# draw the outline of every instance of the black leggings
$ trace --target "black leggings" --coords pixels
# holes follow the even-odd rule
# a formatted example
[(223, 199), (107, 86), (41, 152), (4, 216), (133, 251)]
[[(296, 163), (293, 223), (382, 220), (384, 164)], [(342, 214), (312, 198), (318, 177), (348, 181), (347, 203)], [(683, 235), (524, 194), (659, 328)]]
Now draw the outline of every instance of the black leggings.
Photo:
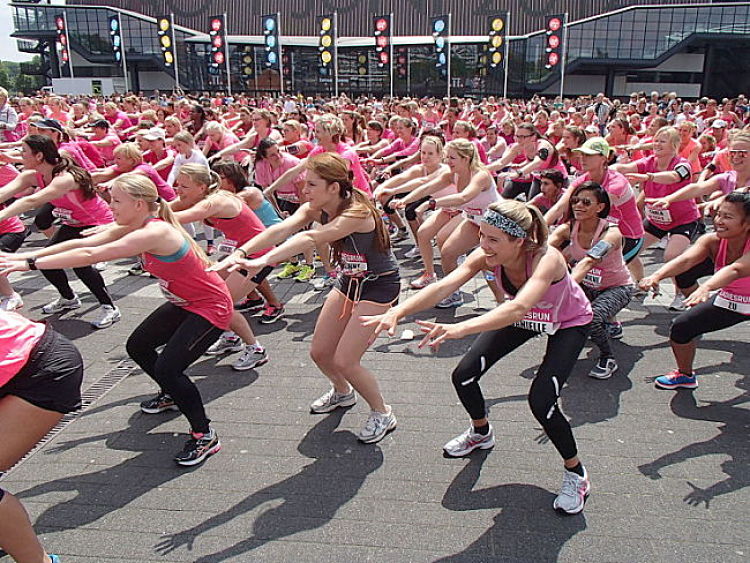
[(688, 289), (695, 286), (700, 278), (713, 275), (715, 271), (715, 265), (712, 257), (708, 257), (701, 262), (693, 266), (675, 277), (677, 287), (682, 290)]
[(34, 224), (40, 232), (46, 231), (53, 226), (56, 217), (53, 215), (54, 205), (48, 202), (44, 204), (38, 209), (34, 219)]
[(678, 344), (687, 344), (700, 335), (709, 332), (713, 332), (736, 325), (744, 321), (750, 320), (749, 316), (714, 305), (716, 295), (708, 300), (682, 313), (673, 320), (670, 332), (670, 340)]
[[(430, 196), (426, 196), (405, 206), (405, 218), (409, 221), (414, 221), (417, 219), (416, 210), (419, 206), (430, 198)], [(395, 199), (401, 199), (407, 196), (407, 193), (400, 193), (402, 194), (397, 194), (387, 200), (383, 207), (384, 212), (389, 215), (396, 213), (396, 212), (389, 204)]]
[[(91, 266), (72, 268), (76, 275), (98, 300), (101, 305), (114, 305), (111, 297), (106, 289), (104, 281), (100, 273)], [(69, 284), (67, 275), (63, 269), (46, 269), (41, 271), (43, 275), (58, 291), (63, 298), (72, 300), (75, 294)], [(75, 227), (67, 225), (61, 225), (45, 246), (52, 246), (73, 239), (82, 238), (81, 231), (91, 227), (87, 226)]]
[(515, 199), (523, 193), (527, 200), (531, 200), (530, 194), (532, 187), (532, 182), (524, 182), (513, 180), (507, 180), (503, 188), (502, 195), (502, 199)]
[[(203, 317), (170, 303), (165, 303), (147, 317), (133, 332), (126, 343), (127, 353), (160, 387), (165, 392), (169, 394), (190, 423), (193, 432), (208, 433), (210, 420), (206, 416), (201, 396), (197, 388), (184, 372), (195, 361), (218, 339), (222, 332), (221, 328), (216, 327)], [(165, 345), (161, 353), (157, 353), (156, 348)]]
[[(588, 337), (590, 325), (583, 325), (559, 330), (548, 338), (545, 355), (529, 390), (528, 401), (532, 412), (564, 460), (577, 456), (577, 449), (570, 425), (558, 407), (557, 402), (562, 388), (570, 374)], [(511, 326), (497, 330), (481, 333), (453, 372), (452, 381), (461, 402), (473, 421), (486, 417), (485, 402), (478, 381), (486, 371), (499, 360), (539, 333)]]

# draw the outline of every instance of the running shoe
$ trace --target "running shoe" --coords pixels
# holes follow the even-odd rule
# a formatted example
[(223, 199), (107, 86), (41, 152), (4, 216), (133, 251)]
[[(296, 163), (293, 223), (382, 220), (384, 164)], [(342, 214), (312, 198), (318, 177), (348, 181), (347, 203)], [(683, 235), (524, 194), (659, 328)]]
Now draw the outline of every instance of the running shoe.
[(44, 314), (53, 314), (68, 310), (74, 310), (80, 308), (82, 303), (76, 294), (72, 299), (67, 299), (60, 297), (43, 307), (42, 310)]
[(221, 444), (215, 431), (211, 428), (207, 434), (191, 432), (191, 437), (186, 442), (182, 451), (175, 456), (175, 462), (182, 466), (193, 466), (202, 463), (206, 458), (215, 454), (221, 450)]
[(597, 362), (588, 375), (593, 378), (602, 380), (610, 378), (617, 370), (618, 366), (614, 358), (606, 358), (602, 357)]
[(107, 262), (97, 262), (92, 265), (92, 267), (96, 270), (101, 272), (102, 271), (106, 270), (107, 266)]
[(248, 313), (255, 313), (262, 310), (265, 302), (263, 298), (254, 299), (247, 298), (234, 305), (235, 310)]
[(269, 359), (266, 351), (264, 348), (257, 345), (246, 345), (242, 354), (239, 359), (232, 364), (232, 369), (239, 371), (246, 371), (263, 365), (267, 363)]
[(245, 345), (238, 336), (230, 337), (222, 335), (217, 341), (206, 350), (205, 354), (211, 356), (218, 356), (227, 353), (239, 352), (245, 350)]
[(408, 259), (414, 258), (420, 256), (420, 251), (418, 247), (419, 246), (415, 246), (406, 252), (405, 251), (404, 257)]
[(696, 377), (694, 373), (690, 375), (685, 374), (676, 369), (675, 369), (666, 374), (656, 377), (654, 384), (658, 388), (670, 390), (682, 388), (687, 389), (696, 389), (698, 385)]
[(666, 249), (669, 238), (670, 237), (666, 236), (662, 238), (654, 245), (655, 248), (663, 250)]
[(338, 408), (343, 408), (353, 406), (357, 401), (355, 393), (353, 389), (348, 393), (338, 393), (332, 388), (327, 392), (312, 403), (310, 407), (311, 414), (321, 414), (330, 412)]
[(306, 283), (315, 277), (315, 267), (310, 265), (302, 265), (299, 270), (297, 274), (294, 278), (296, 282)]
[(590, 493), (591, 486), (586, 469), (584, 467), (584, 476), (582, 477), (573, 471), (564, 470), (563, 480), (560, 492), (553, 503), (553, 509), (563, 511), (568, 514), (578, 514), (583, 510), (585, 502)]
[(408, 239), (409, 236), (407, 228), (399, 228), (395, 233), (390, 236), (391, 243), (396, 243)]
[(104, 304), (100, 306), (97, 318), (91, 321), (90, 323), (94, 328), (101, 329), (107, 328), (121, 319), (121, 315), (120, 310), (116, 306)]
[(313, 288), (318, 291), (321, 291), (334, 286), (337, 278), (337, 272), (327, 272), (323, 277), (319, 278), (312, 282)]
[(14, 292), (9, 296), (3, 297), (0, 301), (0, 310), (9, 311), (13, 311), (19, 309), (23, 307), (23, 301), (21, 297), (18, 293)]
[(301, 269), (301, 265), (298, 263), (285, 263), (281, 271), (277, 275), (277, 279), (288, 279), (293, 277), (297, 275)]
[(435, 274), (429, 275), (424, 273), (414, 280), (410, 281), (410, 287), (414, 289), (422, 289), (433, 283), (437, 282), (437, 277)]
[(476, 449), (489, 449), (495, 446), (494, 430), (490, 424), (489, 432), (485, 435), (473, 432), (475, 431), (472, 425), (463, 433), (446, 443), (443, 447), (444, 453), (451, 457), (462, 457), (467, 455)]
[(610, 339), (614, 339), (618, 340), (623, 338), (623, 332), (622, 323), (616, 321), (612, 323), (607, 323), (607, 329), (608, 335)]
[(50, 563), (61, 563), (61, 562), (60, 558), (56, 555), (52, 554), (48, 554), (49, 560), (50, 558)]
[(454, 308), (458, 307), (462, 305), (464, 301), (461, 292), (455, 292), (450, 295), (438, 303), (436, 307), (441, 309)]
[(144, 401), (140, 403), (140, 408), (142, 412), (149, 414), (156, 414), (167, 411), (179, 411), (179, 409), (171, 397), (171, 396), (166, 393), (160, 393), (156, 397)]
[(277, 321), (283, 315), (284, 309), (283, 305), (277, 306), (272, 305), (268, 304), (261, 316), (260, 323), (263, 324), (271, 324)]
[(140, 276), (144, 274), (145, 272), (143, 265), (139, 260), (137, 263), (136, 263), (128, 269), (128, 274), (131, 275), (136, 276)]
[(358, 436), (358, 440), (364, 443), (376, 443), (383, 439), (387, 434), (395, 429), (397, 424), (397, 420), (389, 406), (389, 413), (382, 413), (375, 411), (371, 411), (363, 427)]
[(677, 293), (668, 308), (672, 311), (685, 311), (688, 307), (684, 304), (684, 300), (681, 294)]

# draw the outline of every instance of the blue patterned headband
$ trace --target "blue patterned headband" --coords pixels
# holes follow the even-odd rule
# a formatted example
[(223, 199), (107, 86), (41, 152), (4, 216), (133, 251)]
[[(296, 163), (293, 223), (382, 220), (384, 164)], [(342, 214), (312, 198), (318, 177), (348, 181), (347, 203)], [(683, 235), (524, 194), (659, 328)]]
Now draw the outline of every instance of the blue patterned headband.
[(512, 237), (521, 238), (527, 238), (528, 234), (518, 223), (504, 215), (492, 209), (487, 209), (483, 216), (483, 221), (492, 226), (500, 229)]

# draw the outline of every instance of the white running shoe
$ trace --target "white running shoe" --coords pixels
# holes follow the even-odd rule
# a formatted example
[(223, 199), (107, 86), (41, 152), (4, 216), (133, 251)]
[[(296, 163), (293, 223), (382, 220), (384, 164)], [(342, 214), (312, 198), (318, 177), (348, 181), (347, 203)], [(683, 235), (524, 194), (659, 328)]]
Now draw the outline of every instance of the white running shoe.
[(320, 291), (335, 285), (337, 277), (336, 274), (327, 273), (322, 277), (318, 278), (311, 282), (315, 290)]
[(205, 355), (214, 356), (222, 355), (226, 353), (230, 353), (242, 351), (245, 349), (245, 345), (239, 337), (229, 337), (222, 335), (219, 339), (206, 350)]
[(312, 403), (310, 407), (311, 414), (321, 414), (331, 412), (337, 408), (341, 408), (353, 406), (356, 402), (356, 396), (353, 389), (348, 393), (338, 393), (332, 387), (331, 389)]
[(23, 301), (21, 297), (18, 293), (15, 292), (9, 296), (0, 299), (0, 310), (9, 311), (13, 311), (19, 309), (23, 307)]
[(121, 319), (121, 314), (119, 309), (115, 306), (104, 304), (100, 306), (98, 315), (96, 319), (92, 320), (90, 324), (95, 328), (102, 329), (109, 327), (113, 324)]
[(409, 259), (417, 257), (421, 256), (420, 255), (420, 251), (418, 247), (414, 245), (414, 247), (406, 252), (405, 251), (404, 257)]
[(74, 310), (80, 308), (82, 303), (76, 294), (72, 299), (67, 299), (60, 297), (42, 308), (42, 312), (45, 314), (53, 314), (68, 310)]
[(462, 457), (467, 455), (476, 449), (489, 449), (495, 446), (494, 430), (491, 425), (488, 434), (484, 435), (475, 432), (472, 425), (463, 433), (446, 443), (443, 447), (444, 452), (451, 457)]
[(102, 271), (106, 270), (107, 266), (107, 262), (98, 262), (92, 265), (92, 267), (96, 270), (101, 272)]
[(375, 443), (380, 441), (390, 432), (396, 429), (397, 421), (390, 407), (388, 407), (388, 413), (382, 413), (375, 411), (371, 411), (363, 427), (358, 436), (359, 440), (364, 443)]
[(591, 486), (586, 469), (584, 467), (584, 476), (582, 477), (573, 471), (564, 470), (563, 480), (560, 492), (554, 501), (553, 508), (557, 510), (561, 510), (569, 514), (578, 514), (583, 510), (586, 499), (590, 493)]
[(267, 353), (265, 349), (256, 345), (246, 345), (242, 354), (238, 360), (233, 363), (232, 368), (239, 371), (246, 371), (266, 364), (269, 360)]

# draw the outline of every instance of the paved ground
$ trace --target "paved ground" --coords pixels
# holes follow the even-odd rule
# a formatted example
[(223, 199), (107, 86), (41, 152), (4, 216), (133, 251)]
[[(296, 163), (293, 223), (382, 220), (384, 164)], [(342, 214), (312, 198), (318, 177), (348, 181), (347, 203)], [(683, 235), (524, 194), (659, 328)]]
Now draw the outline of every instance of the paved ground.
[[(670, 317), (662, 301), (633, 302), (625, 314), (625, 339), (615, 345), (621, 371), (607, 382), (585, 376), (594, 359), (588, 346), (563, 394), (562, 405), (572, 421), (583, 459), (592, 477), (593, 491), (583, 515), (561, 517), (550, 508), (561, 478), (560, 461), (527, 408), (526, 394), (545, 341), (534, 339), (489, 372), (483, 383), (499, 442), (492, 451), (457, 460), (443, 459), (441, 445), (466, 427), (466, 417), (450, 385), (450, 372), (470, 342), (452, 342), (435, 355), (417, 349), (415, 341), (380, 338), (364, 360), (378, 375), (385, 395), (398, 416), (399, 428), (378, 445), (361, 445), (354, 438), (367, 413), (362, 401), (348, 411), (327, 416), (308, 415), (308, 405), (328, 386), (307, 356), (321, 295), (296, 282), (275, 282), (288, 308), (284, 320), (268, 327), (252, 321), (273, 360), (256, 372), (232, 372), (231, 358), (202, 360), (191, 368), (225, 448), (194, 471), (177, 468), (170, 458), (182, 445), (187, 422), (177, 414), (143, 415), (136, 406), (156, 389), (145, 375), (128, 367), (123, 342), (141, 319), (163, 301), (151, 280), (126, 276), (127, 262), (110, 265), (105, 275), (125, 315), (122, 321), (108, 330), (94, 331), (86, 324), (96, 306), (89, 295), (83, 309), (51, 320), (56, 329), (75, 340), (88, 364), (84, 386), (95, 398), (113, 382), (119, 382), (35, 454), (4, 478), (2, 485), (23, 499), (47, 548), (69, 562), (136, 561), (567, 561), (744, 561), (750, 556), (750, 442), (748, 324), (704, 338), (698, 360), (701, 387), (694, 392), (655, 391), (651, 377), (674, 367), (665, 341)], [(38, 273), (27, 273), (16, 278), (30, 317), (41, 318), (40, 306), (56, 296)], [(421, 318), (462, 318), (491, 303), (483, 281), (467, 287), (467, 305), (452, 312), (425, 312)]]

